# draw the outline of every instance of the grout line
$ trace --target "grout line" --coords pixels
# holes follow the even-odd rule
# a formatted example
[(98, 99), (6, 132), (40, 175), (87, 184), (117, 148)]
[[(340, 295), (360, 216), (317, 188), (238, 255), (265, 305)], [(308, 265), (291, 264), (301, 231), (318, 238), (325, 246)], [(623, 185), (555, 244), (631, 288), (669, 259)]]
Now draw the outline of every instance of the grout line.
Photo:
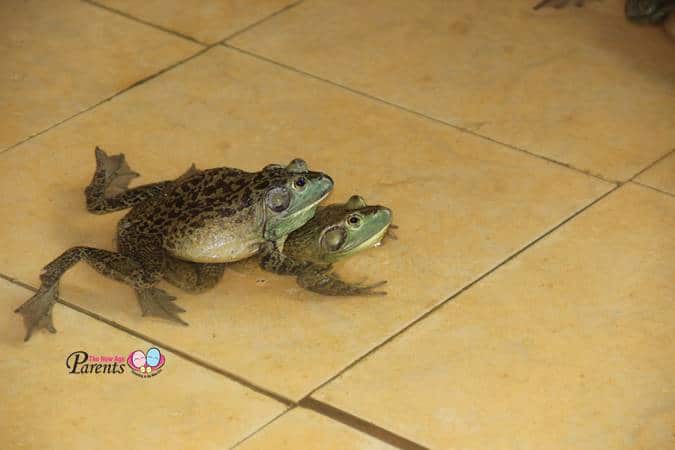
[(675, 148), (674, 148), (652, 162), (632, 176), (631, 178), (620, 184), (632, 183), (639, 186), (650, 189), (657, 192), (673, 197), (675, 197), (675, 194), (665, 191), (655, 187), (636, 180), (638, 177), (670, 156), (675, 152)]
[[(242, 377), (196, 357), (154, 338), (125, 326), (101, 315), (58, 297), (57, 303), (103, 323), (130, 335), (143, 340), (168, 351), (189, 362), (216, 373), (257, 393), (268, 397), (286, 406), (284, 410), (247, 435), (229, 448), (235, 448), (262, 430), (277, 419), (299, 406), (312, 410), (331, 419), (369, 435), (381, 441), (405, 450), (417, 450), (426, 448), (392, 432), (351, 414), (307, 396), (298, 402), (292, 400), (256, 384)], [(30, 291), (37, 292), (36, 288), (13, 277), (0, 273), (0, 278)]]
[(109, 96), (81, 110), (76, 113), (61, 120), (5, 148), (0, 150), (0, 156), (7, 152), (34, 138), (39, 136), (81, 115), (90, 111), (103, 104), (112, 100), (118, 96), (123, 94), (163, 74), (168, 71), (185, 63), (199, 56), (219, 44), (215, 44), (201, 49), (197, 52), (162, 69), (137, 81)]
[(264, 429), (269, 425), (289, 412), (296, 408), (296, 405), (292, 405), (280, 413), (276, 415), (262, 425), (255, 429), (255, 430), (248, 434), (231, 446), (229, 448), (230, 450), (234, 449), (242, 444)]
[[(186, 360), (219, 374), (256, 392), (271, 398), (287, 406), (294, 406), (295, 402), (281, 395), (267, 389), (226, 370), (214, 365), (174, 347), (142, 333), (132, 329), (73, 303), (66, 301), (59, 297), (57, 302), (67, 307), (133, 336), (139, 338), (169, 351)], [(38, 291), (34, 287), (10, 276), (0, 273), (0, 278), (22, 287), (33, 292)]]
[(225, 38), (219, 41), (219, 43), (223, 44), (227, 41), (236, 37), (279, 15), (301, 4), (305, 0), (300, 0), (289, 4), (276, 11), (249, 25), (239, 30), (234, 32)]
[(356, 429), (381, 441), (404, 450), (422, 450), (428, 448), (397, 434), (326, 403), (312, 398), (306, 397), (299, 402), (299, 406), (303, 407), (332, 419), (352, 428)]
[(675, 194), (665, 191), (662, 190), (658, 188), (639, 182), (640, 181), (631, 180), (630, 183), (655, 191), (668, 196), (675, 197)]
[(670, 150), (660, 157), (639, 171), (628, 180), (626, 181), (633, 181), (638, 177), (659, 163), (667, 158), (672, 154), (675, 153), (675, 148)]
[(528, 155), (583, 174), (617, 186), (621, 183), (616, 180), (607, 179), (602, 176), (583, 169), (579, 169), (568, 163), (562, 162), (543, 155), (538, 154), (526, 149), (509, 144), (446, 121), (423, 113), (407, 107), (339, 83), (269, 58), (230, 44), (222, 41), (221, 45), (233, 50), (257, 59), (314, 79), (348, 91), (352, 93), (387, 105), (416, 116), (427, 119), (442, 125), (451, 127), (457, 130), (502, 146), (524, 153)]
[(117, 15), (124, 17), (133, 21), (173, 35), (180, 38), (185, 39), (197, 44), (204, 46), (209, 46), (209, 44), (200, 41), (188, 35), (179, 32), (148, 21), (134, 16), (125, 12), (100, 3), (94, 0), (80, 0), (84, 3), (88, 3), (91, 6), (97, 7)]
[(376, 345), (328, 379), (315, 388), (303, 397), (299, 402), (300, 405), (319, 390), (336, 379), (356, 365), (370, 356), (384, 346), (401, 335), (414, 326), (445, 305), (452, 302), (458, 297), (478, 283), (492, 274), (529, 249), (596, 204), (601, 201), (621, 187), (621, 185), (615, 185), (615, 186), (586, 205), (538, 237), (521, 248), (469, 283), (465, 285), (458, 291), (445, 300), (437, 304), (396, 332), (392, 334), (383, 341)]
[(192, 55), (187, 57), (135, 82), (123, 89), (100, 101), (81, 110), (76, 113), (61, 120), (12, 144), (5, 148), (0, 148), (0, 155), (32, 139), (41, 135), (62, 124), (103, 104), (124, 93), (178, 66), (183, 64), (204, 53), (217, 45), (225, 45), (224, 42), (244, 32), (249, 30), (278, 15), (289, 10), (302, 3), (305, 0), (300, 0), (294, 3), (292, 3), (249, 25), (240, 30), (236, 31), (222, 40), (212, 44), (207, 44), (199, 41), (191, 37), (138, 18), (123, 12), (99, 3), (94, 0), (81, 0), (82, 2), (108, 11), (126, 18), (143, 24), (203, 46), (204, 48)]
[[(255, 392), (268, 397), (286, 406), (284, 410), (247, 435), (229, 448), (235, 448), (259, 432), (280, 417), (298, 406), (304, 407), (356, 429), (377, 439), (405, 450), (416, 450), (425, 448), (392, 432), (332, 406), (306, 396), (299, 403), (256, 384), (240, 376), (214, 365), (165, 343), (121, 324), (80, 306), (67, 301), (59, 297), (57, 303), (104, 323), (114, 328), (166, 350), (187, 361), (223, 376)], [(0, 273), (0, 278), (30, 291), (37, 292), (36, 288), (13, 277)]]

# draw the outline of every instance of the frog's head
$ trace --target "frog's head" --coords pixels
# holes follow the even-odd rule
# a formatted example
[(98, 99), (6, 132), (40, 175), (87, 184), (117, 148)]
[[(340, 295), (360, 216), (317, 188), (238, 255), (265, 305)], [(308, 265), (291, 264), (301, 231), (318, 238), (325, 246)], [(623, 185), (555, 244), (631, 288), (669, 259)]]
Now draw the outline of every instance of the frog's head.
[(658, 23), (668, 15), (668, 13), (675, 9), (675, 4), (669, 0), (627, 0), (625, 4), (625, 13), (627, 18), (635, 22)]
[(365, 249), (378, 245), (385, 235), (392, 221), (392, 214), (390, 209), (378, 205), (368, 206), (362, 197), (354, 195), (345, 204), (334, 204), (319, 208), (313, 218), (302, 227), (289, 235), (284, 244), (284, 252), (297, 259), (312, 261), (318, 263), (331, 263)]
[(261, 173), (262, 180), (258, 183), (267, 191), (262, 198), (264, 211), (264, 239), (276, 241), (302, 226), (313, 217), (319, 203), (329, 194), (333, 187), (333, 180), (325, 173), (309, 171), (305, 162), (300, 159), (294, 159), (285, 167), (275, 164), (266, 166)]

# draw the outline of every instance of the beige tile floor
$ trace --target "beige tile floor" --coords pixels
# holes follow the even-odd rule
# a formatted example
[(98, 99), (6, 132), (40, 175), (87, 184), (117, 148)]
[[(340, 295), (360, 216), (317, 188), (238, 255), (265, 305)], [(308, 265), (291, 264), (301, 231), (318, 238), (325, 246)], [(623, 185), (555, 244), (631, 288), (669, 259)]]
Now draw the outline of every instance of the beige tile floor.
[[(14, 381), (3, 386), (0, 448), (112, 448), (116, 438), (139, 448), (146, 429), (165, 428), (175, 448), (668, 448), (675, 445), (675, 400), (672, 379), (675, 306), (674, 176), (675, 120), (675, 46), (654, 29), (625, 24), (619, 1), (590, 2), (586, 7), (532, 12), (526, 2), (476, 6), (477, 2), (400, 2), (260, 1), (130, 2), (66, 2), (60, 11), (38, 2), (3, 2), (0, 18), (11, 30), (0, 37), (0, 51), (11, 68), (0, 83), (1, 110), (10, 118), (0, 130), (0, 237), (0, 290), (7, 306), (2, 326), (0, 378)], [(342, 201), (354, 192), (393, 209), (399, 239), (340, 264), (337, 270), (348, 279), (388, 280), (386, 297), (333, 299), (302, 291), (291, 278), (268, 275), (250, 262), (233, 266), (215, 289), (195, 297), (175, 290), (189, 328), (141, 317), (132, 289), (99, 275), (82, 263), (64, 276), (60, 295), (74, 306), (55, 305), (56, 335), (41, 331), (23, 344), (21, 318), (11, 313), (37, 285), (40, 268), (73, 244), (114, 249), (113, 235), (121, 213), (97, 216), (85, 212), (82, 191), (93, 173), (96, 144), (113, 153), (124, 152), (141, 183), (177, 177), (194, 161), (199, 167), (234, 166), (248, 170), (300, 156), (335, 179), (336, 187), (329, 201)], [(156, 377), (67, 374), (65, 359), (74, 350), (120, 355), (151, 344), (162, 347), (171, 363)], [(37, 415), (41, 433), (32, 435), (26, 425), (31, 414)], [(103, 402), (118, 405), (101, 415)]]
[(347, 426), (304, 408), (296, 408), (274, 422), (240, 446), (241, 450), (262, 450), (277, 449), (281, 450), (312, 449), (338, 450), (347, 449), (384, 450), (396, 448)]
[(434, 448), (577, 448), (592, 449), (675, 448), (675, 391), (673, 347), (675, 340), (673, 289), (675, 272), (675, 203), (671, 197), (628, 183), (506, 265), (479, 284), (315, 394), (317, 398)]
[(671, 152), (669, 155), (641, 174), (636, 179), (636, 181), (663, 191), (675, 195), (675, 152)]
[(58, 2), (58, 7), (43, 1), (3, 0), (0, 5), (0, 59), (2, 66), (0, 82), (0, 151), (48, 128), (86, 109), (145, 78), (199, 51), (201, 46), (129, 20), (104, 10), (76, 0), (65, 0)]
[(0, 319), (0, 372), (3, 382), (0, 388), (3, 418), (0, 422), (0, 446), (4, 449), (35, 449), (114, 448), (145, 449), (153, 436), (162, 443), (162, 448), (181, 449), (189, 448), (220, 449), (229, 447), (283, 411), (285, 405), (167, 352), (165, 366), (155, 378), (143, 379), (127, 374), (107, 374), (69, 373), (65, 360), (72, 352), (83, 350), (92, 355), (110, 356), (127, 355), (137, 349), (145, 350), (152, 345), (68, 308), (61, 308), (60, 328), (70, 328), (73, 333), (60, 333), (58, 340), (41, 339), (26, 345), (22, 342), (23, 325), (10, 311), (20, 305), (31, 292), (0, 279), (0, 292), (4, 313)]
[(531, 10), (526, 2), (429, 0), (420, 2), (401, 0), (345, 1), (317, 0), (306, 2), (234, 39), (230, 44), (487, 137), (539, 154), (612, 180), (625, 180), (674, 147), (675, 135), (675, 46), (660, 28), (643, 28), (628, 24), (622, 16), (623, 0), (590, 1), (586, 8)]
[(270, 15), (281, 11), (297, 2), (297, 0), (257, 0), (253, 2), (249, 0), (193, 0), (188, 3), (179, 1), (145, 0), (141, 2), (134, 0), (95, 0), (91, 2), (104, 6), (185, 36), (207, 44), (212, 44), (222, 40), (265, 18)]

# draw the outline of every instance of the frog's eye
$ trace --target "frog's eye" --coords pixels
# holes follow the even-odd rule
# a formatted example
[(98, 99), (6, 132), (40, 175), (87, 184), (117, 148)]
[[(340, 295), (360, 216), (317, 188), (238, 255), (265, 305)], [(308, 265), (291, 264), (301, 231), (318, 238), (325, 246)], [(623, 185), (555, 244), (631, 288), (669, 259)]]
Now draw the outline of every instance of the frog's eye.
[(305, 187), (307, 183), (307, 181), (305, 177), (302, 176), (295, 179), (293, 185), (296, 190), (300, 191), (304, 190)]
[(331, 251), (335, 251), (340, 249), (344, 243), (346, 239), (346, 232), (343, 228), (339, 227), (334, 227), (325, 232), (321, 239), (321, 244), (324, 250)]
[(290, 204), (291, 199), (291, 195), (288, 189), (284, 187), (279, 187), (272, 189), (267, 193), (266, 200), (266, 204), (272, 211), (277, 212), (281, 212), (287, 209)]
[(347, 219), (347, 224), (352, 228), (358, 228), (361, 226), (362, 222), (361, 216), (357, 214), (351, 214)]

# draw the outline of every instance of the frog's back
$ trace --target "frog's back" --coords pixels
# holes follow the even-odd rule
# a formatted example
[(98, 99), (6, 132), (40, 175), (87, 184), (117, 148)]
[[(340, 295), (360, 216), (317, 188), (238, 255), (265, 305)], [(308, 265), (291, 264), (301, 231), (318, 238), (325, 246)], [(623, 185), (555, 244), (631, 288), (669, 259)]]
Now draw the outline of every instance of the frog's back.
[(178, 183), (165, 202), (167, 224), (164, 233), (164, 246), (167, 251), (177, 258), (198, 262), (230, 262), (244, 259), (256, 253), (262, 240), (262, 215), (258, 209), (259, 200), (255, 186), (261, 174), (245, 172), (237, 169), (222, 168), (201, 171)]

